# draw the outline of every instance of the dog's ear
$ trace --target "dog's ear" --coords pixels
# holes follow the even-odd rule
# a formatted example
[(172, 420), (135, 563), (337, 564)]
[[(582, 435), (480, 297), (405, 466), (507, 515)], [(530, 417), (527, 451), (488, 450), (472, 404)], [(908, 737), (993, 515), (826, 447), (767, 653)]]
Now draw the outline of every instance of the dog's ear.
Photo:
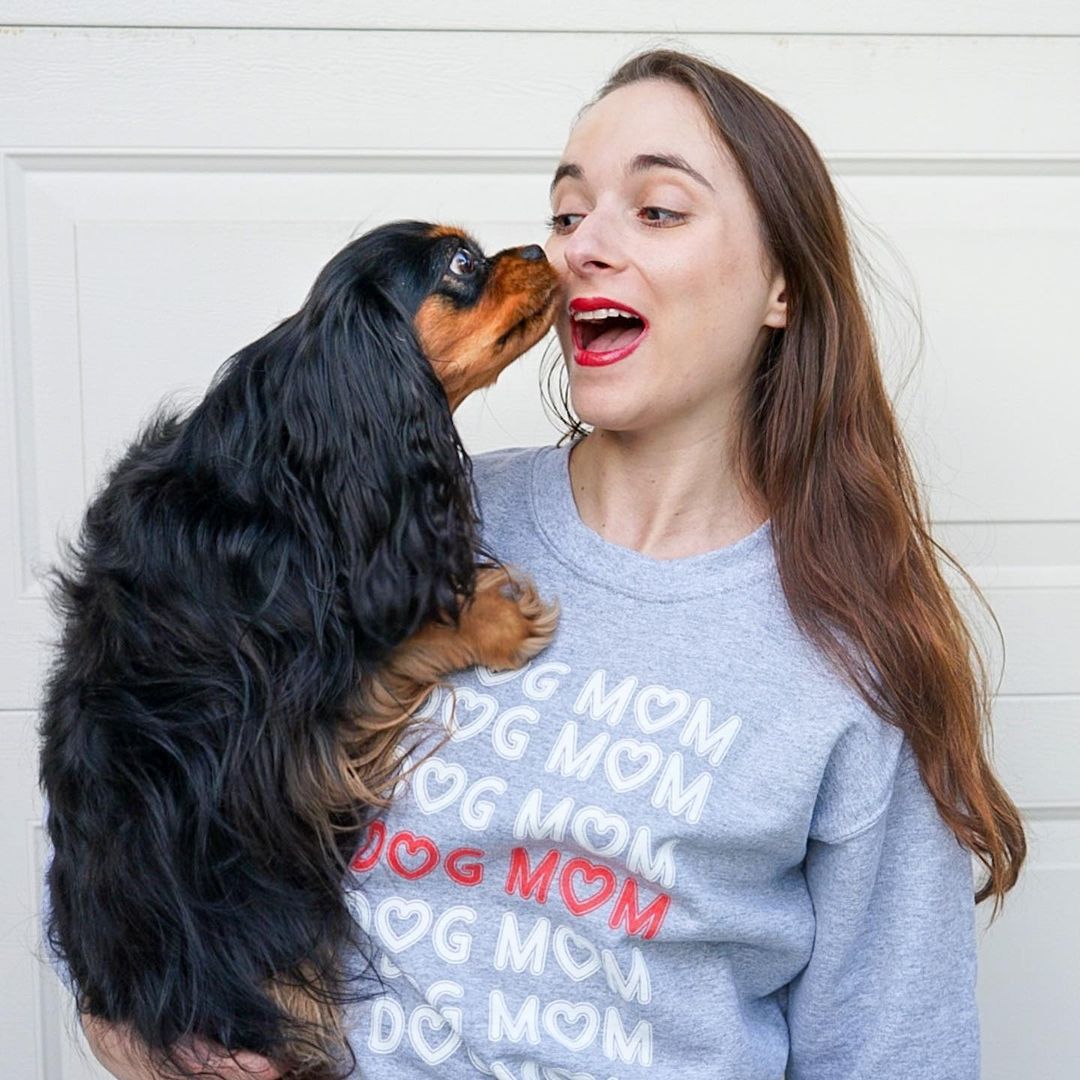
[(279, 389), (282, 485), (292, 501), (292, 518), (329, 563), (322, 567), (322, 584), (342, 596), (360, 632), (359, 649), (363, 659), (378, 659), (439, 612), (457, 618), (462, 597), (472, 594), (477, 540), (470, 465), (459, 439), (444, 390), (421, 349), (408, 317), (382, 287), (361, 276), (336, 289), (314, 290), (292, 326), (295, 348)]

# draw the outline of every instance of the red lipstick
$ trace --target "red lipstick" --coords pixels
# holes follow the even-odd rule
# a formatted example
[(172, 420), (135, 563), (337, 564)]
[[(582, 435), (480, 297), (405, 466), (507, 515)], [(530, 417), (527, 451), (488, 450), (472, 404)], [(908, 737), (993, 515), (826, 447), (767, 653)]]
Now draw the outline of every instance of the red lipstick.
[[(571, 301), (568, 306), (571, 318), (570, 322), (574, 361), (579, 365), (592, 367), (607, 366), (625, 358), (635, 351), (647, 335), (649, 325), (647, 319), (633, 308), (623, 302), (604, 297), (579, 297)], [(575, 313), (598, 311), (604, 309), (614, 309), (628, 314), (641, 323), (641, 329), (636, 336), (625, 344), (613, 349), (597, 349), (586, 346), (582, 330), (583, 322), (574, 318)], [(633, 327), (627, 326), (627, 331)]]

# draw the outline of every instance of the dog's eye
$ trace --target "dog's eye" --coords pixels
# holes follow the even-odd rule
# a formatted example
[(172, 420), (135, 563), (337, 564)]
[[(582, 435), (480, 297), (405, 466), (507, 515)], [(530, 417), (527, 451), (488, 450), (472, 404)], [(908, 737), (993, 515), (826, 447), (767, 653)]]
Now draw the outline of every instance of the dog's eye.
[(466, 249), (462, 248), (455, 253), (449, 267), (450, 272), (458, 276), (466, 277), (472, 275), (476, 269), (476, 261), (470, 252)]

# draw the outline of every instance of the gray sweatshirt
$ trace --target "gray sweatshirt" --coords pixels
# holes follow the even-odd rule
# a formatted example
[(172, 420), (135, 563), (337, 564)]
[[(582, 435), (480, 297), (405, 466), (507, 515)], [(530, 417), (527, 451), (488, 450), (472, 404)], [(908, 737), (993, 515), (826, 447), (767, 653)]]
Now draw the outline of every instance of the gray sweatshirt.
[(495, 451), (474, 459), (485, 540), (500, 557), (531, 575), (545, 598), (559, 598), (563, 613), (555, 641), (524, 669), (504, 674), (476, 668), (453, 678), (456, 704), (444, 690), (431, 696), (423, 713), (453, 735), (402, 782), (391, 810), (370, 828), (353, 864), (353, 910), (374, 939), (384, 991), (355, 1010), (350, 1027), (362, 1077), (679, 1078), (786, 1080), (972, 1080), (980, 1074), (972, 861), (938, 815), (905, 737), (877, 716), (796, 629), (786, 605), (774, 562), (769, 521), (730, 547), (664, 562), (605, 541), (580, 521), (568, 482), (568, 446)]

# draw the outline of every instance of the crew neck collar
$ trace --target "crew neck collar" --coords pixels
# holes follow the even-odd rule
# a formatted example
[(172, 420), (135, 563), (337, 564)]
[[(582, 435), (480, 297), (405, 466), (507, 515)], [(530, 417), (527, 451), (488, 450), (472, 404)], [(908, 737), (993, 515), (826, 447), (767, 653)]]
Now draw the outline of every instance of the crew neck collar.
[(757, 529), (727, 546), (691, 556), (663, 561), (606, 540), (583, 522), (574, 501), (569, 472), (569, 458), (574, 442), (561, 446), (540, 447), (533, 459), (530, 481), (530, 506), (538, 531), (556, 557), (588, 579), (632, 596), (657, 600), (679, 600), (703, 596), (752, 584), (775, 570), (770, 519), (765, 521)]

